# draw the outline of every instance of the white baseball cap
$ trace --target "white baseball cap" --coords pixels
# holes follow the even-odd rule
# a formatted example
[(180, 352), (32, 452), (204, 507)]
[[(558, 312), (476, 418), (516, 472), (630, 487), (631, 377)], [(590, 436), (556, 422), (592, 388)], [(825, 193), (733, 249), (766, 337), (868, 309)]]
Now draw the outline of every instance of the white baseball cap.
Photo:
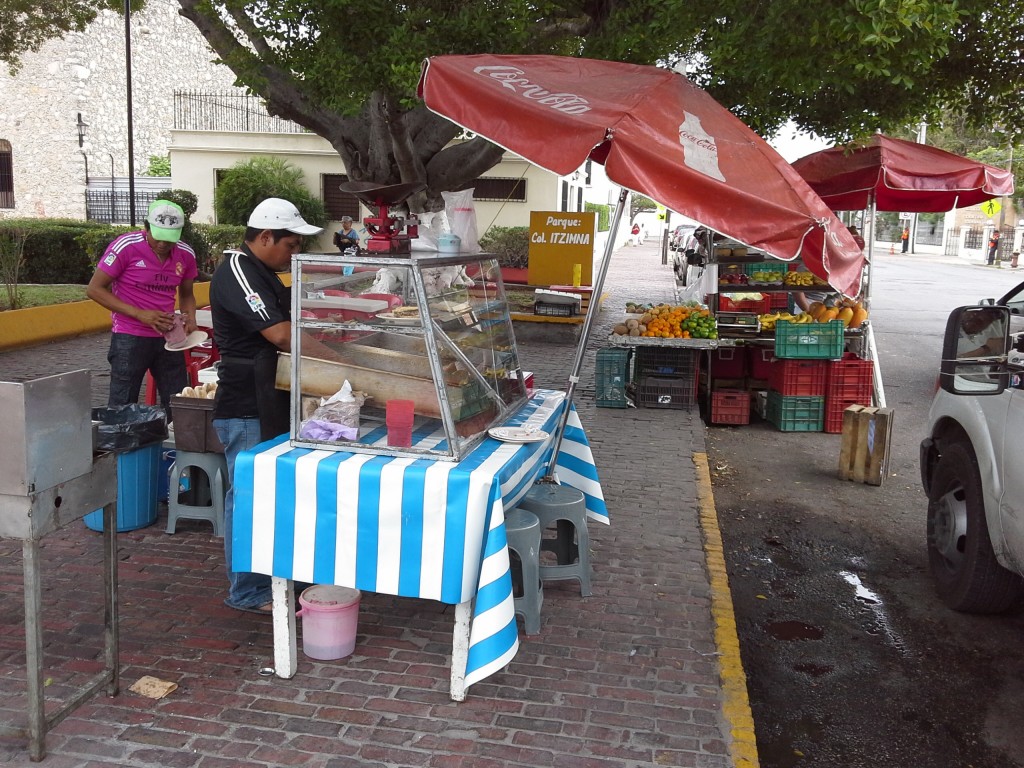
[(304, 236), (312, 236), (320, 234), (324, 229), (307, 223), (302, 217), (296, 206), (289, 201), (279, 198), (268, 198), (257, 205), (249, 217), (248, 226), (262, 230), (285, 230)]

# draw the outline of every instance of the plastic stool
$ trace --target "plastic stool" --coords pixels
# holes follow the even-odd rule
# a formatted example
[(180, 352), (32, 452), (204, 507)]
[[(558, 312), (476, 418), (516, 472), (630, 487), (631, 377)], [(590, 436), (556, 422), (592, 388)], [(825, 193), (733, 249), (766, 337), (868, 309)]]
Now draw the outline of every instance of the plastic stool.
[(587, 515), (584, 493), (572, 487), (550, 483), (538, 483), (533, 486), (519, 503), (519, 507), (535, 514), (539, 520), (542, 531), (547, 529), (552, 523), (556, 523), (557, 533), (555, 538), (542, 539), (541, 550), (555, 552), (557, 565), (540, 565), (541, 580), (558, 580), (575, 579), (579, 581), (582, 597), (591, 596), (589, 548), (589, 536), (586, 519)]
[[(167, 534), (175, 534), (177, 519), (207, 520), (212, 522), (214, 535), (223, 537), (224, 517), (224, 504), (228, 482), (226, 460), (224, 454), (204, 452), (194, 452), (177, 450), (169, 481)], [(202, 470), (209, 480), (210, 504), (190, 504), (181, 502), (178, 490), (182, 473), (193, 468)], [(190, 473), (193, 487), (196, 485), (194, 473)]]
[(505, 527), (510, 557), (510, 568), (512, 564), (511, 553), (515, 553), (521, 565), (521, 570), (518, 575), (513, 568), (514, 596), (516, 576), (520, 576), (522, 595), (514, 598), (515, 612), (523, 616), (525, 633), (530, 636), (540, 633), (540, 613), (543, 600), (543, 588), (539, 572), (539, 555), (541, 539), (541, 528), (537, 516), (525, 510), (514, 508), (505, 519)]

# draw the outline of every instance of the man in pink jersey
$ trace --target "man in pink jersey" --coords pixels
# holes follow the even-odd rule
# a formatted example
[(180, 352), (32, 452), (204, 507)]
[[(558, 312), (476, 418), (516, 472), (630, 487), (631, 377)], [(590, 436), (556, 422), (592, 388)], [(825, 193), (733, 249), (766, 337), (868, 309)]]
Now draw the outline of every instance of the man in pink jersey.
[(197, 271), (195, 254), (191, 247), (179, 241), (185, 220), (184, 211), (172, 201), (156, 200), (149, 207), (143, 230), (118, 236), (108, 247), (100, 261), (87, 289), (88, 297), (112, 312), (112, 333), (108, 357), (111, 367), (108, 405), (114, 407), (137, 402), (146, 371), (151, 372), (158, 391), (161, 404), (168, 410), (170, 397), (189, 385), (182, 351), (167, 351), (162, 333), (172, 329), (176, 297), (180, 311), (185, 315), (185, 329), (189, 334), (196, 329), (193, 284)]

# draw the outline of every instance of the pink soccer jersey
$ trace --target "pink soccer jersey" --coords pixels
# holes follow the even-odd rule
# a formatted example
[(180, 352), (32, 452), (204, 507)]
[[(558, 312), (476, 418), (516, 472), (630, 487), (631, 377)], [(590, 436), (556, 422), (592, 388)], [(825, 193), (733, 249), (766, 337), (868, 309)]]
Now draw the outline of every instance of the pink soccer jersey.
[[(145, 231), (122, 234), (111, 243), (97, 267), (115, 279), (110, 289), (120, 300), (137, 307), (168, 312), (174, 311), (177, 288), (184, 280), (194, 280), (198, 273), (194, 251), (182, 241), (173, 247), (167, 260), (162, 264), (148, 244)], [(157, 331), (129, 316), (113, 312), (112, 332), (143, 336), (161, 336)]]

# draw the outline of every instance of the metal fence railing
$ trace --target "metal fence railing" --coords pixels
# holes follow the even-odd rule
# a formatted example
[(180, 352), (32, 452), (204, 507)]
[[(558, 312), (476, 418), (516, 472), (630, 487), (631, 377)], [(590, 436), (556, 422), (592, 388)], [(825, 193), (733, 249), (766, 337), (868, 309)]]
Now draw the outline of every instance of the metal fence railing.
[[(130, 224), (130, 195), (128, 191), (92, 189), (87, 189), (85, 193), (86, 201), (86, 218), (91, 221), (97, 221), (112, 224)], [(145, 217), (149, 204), (158, 197), (160, 191), (140, 190), (135, 190), (135, 223), (140, 225)]]
[(191, 91), (175, 91), (174, 96), (174, 113), (173, 128), (179, 130), (274, 133), (306, 133), (306, 129), (290, 121), (269, 115), (263, 100), (258, 96), (234, 93), (207, 93)]

